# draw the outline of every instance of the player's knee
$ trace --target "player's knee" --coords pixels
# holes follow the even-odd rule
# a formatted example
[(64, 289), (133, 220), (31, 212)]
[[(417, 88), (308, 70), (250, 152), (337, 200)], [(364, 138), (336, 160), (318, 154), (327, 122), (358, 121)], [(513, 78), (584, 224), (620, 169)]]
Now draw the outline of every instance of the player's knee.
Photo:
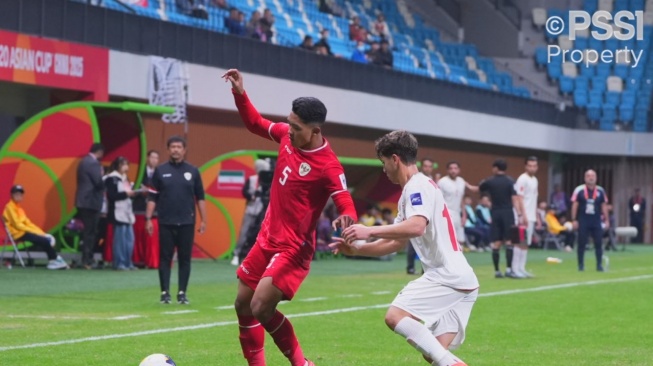
[(237, 297), (234, 303), (234, 307), (237, 314), (244, 315), (248, 315), (251, 311), (249, 301), (244, 301), (238, 297)]
[(270, 319), (274, 314), (275, 308), (274, 304), (270, 303), (270, 302), (260, 298), (254, 297), (250, 304), (251, 311), (253, 316), (263, 323)]
[(394, 331), (394, 330), (401, 319), (391, 312), (388, 312), (385, 317), (385, 322), (388, 327), (392, 330)]

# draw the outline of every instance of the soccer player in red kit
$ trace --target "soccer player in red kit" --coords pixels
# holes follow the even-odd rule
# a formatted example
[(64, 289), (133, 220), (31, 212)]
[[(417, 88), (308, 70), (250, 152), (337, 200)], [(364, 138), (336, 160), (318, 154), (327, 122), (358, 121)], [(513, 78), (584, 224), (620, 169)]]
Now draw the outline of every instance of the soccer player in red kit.
[(274, 173), (269, 206), (254, 246), (238, 269), (239, 286), (235, 304), (240, 330), (240, 341), (244, 356), (250, 366), (265, 365), (264, 348), (265, 330), (269, 333), (280, 350), (289, 360), (292, 366), (314, 366), (312, 362), (305, 358), (290, 322), (276, 308), (280, 300), (291, 300), (308, 273), (315, 249), (315, 232), (317, 220), (330, 196), (341, 214), (333, 223), (334, 227), (346, 228), (358, 220), (353, 201), (347, 189), (343, 168), (321, 132), (321, 127), (325, 121), (327, 110), (323, 103), (316, 98), (302, 97), (294, 100), (286, 123), (274, 123), (263, 118), (251, 103), (243, 87), (243, 77), (238, 70), (230, 69), (222, 77), (231, 83), (236, 106), (245, 125), (250, 132), (280, 144), (278, 158)]

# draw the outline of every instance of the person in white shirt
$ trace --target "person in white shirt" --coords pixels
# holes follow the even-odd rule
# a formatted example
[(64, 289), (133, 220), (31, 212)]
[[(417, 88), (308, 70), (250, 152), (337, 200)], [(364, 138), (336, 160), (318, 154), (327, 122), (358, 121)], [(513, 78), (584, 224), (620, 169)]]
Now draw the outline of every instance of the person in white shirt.
[(514, 254), (512, 266), (513, 271), (526, 277), (533, 277), (533, 275), (526, 270), (527, 257), (528, 249), (532, 242), (533, 234), (535, 230), (540, 230), (542, 226), (542, 222), (540, 217), (537, 213), (538, 195), (538, 180), (535, 175), (538, 169), (538, 159), (534, 156), (528, 156), (525, 161), (525, 172), (519, 176), (515, 184), (514, 188), (522, 203), (523, 210), (522, 212), (527, 222), (526, 235), (526, 243), (520, 243), (514, 247)]
[[(401, 186), (402, 194), (398, 204), (398, 213), (393, 225), (367, 227), (360, 225), (352, 225), (344, 230), (341, 238), (329, 245), (336, 252), (342, 252), (349, 255), (380, 256), (395, 252), (410, 241), (419, 255), (425, 273), (417, 279), (408, 283), (396, 297), (386, 313), (385, 320), (388, 327), (406, 339), (408, 343), (421, 352), (426, 360), (435, 366), (466, 366), (464, 362), (450, 352), (464, 342), (465, 329), (478, 294), (479, 283), (473, 270), (468, 263), (456, 239), (451, 216), (445, 202), (442, 192), (434, 181), (419, 172), (416, 163), (418, 144), (414, 136), (407, 131), (393, 131), (378, 139), (375, 144), (376, 153), (383, 164), (383, 169), (390, 181)], [(359, 244), (357, 240), (366, 240), (371, 237), (378, 239), (369, 243)]]
[[(465, 190), (468, 189), (473, 192), (478, 192), (478, 187), (468, 184), (460, 175), (460, 165), (457, 161), (452, 161), (447, 164), (447, 175), (439, 179), (437, 182), (442, 192), (446, 204), (452, 218), (457, 239), (461, 246), (464, 246), (466, 241), (465, 239), (464, 224), (467, 220), (466, 210), (464, 209), (463, 198), (465, 194)], [(477, 250), (474, 245), (469, 244), (468, 247), (471, 250)]]

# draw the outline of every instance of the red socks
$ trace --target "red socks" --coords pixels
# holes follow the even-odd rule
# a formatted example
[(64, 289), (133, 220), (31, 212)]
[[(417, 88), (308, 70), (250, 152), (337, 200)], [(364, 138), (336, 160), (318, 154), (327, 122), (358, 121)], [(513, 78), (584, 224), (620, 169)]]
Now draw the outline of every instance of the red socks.
[(263, 326), (267, 332), (271, 335), (279, 349), (290, 361), (293, 366), (305, 366), (306, 362), (302, 351), (294, 332), (294, 330), (290, 322), (283, 314), (278, 311), (276, 311), (272, 318), (266, 323)]
[(244, 357), (247, 359), (249, 366), (265, 366), (264, 344), (265, 336), (265, 332), (259, 321), (252, 316), (244, 316), (238, 315), (239, 330), (240, 332), (239, 338)]

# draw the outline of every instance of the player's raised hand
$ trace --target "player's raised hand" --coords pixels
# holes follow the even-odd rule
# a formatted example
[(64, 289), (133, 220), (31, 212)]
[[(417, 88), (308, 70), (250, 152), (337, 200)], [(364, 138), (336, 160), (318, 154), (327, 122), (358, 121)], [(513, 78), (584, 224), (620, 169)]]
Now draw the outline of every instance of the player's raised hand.
[(338, 228), (345, 229), (354, 224), (354, 219), (347, 215), (341, 215), (332, 222), (333, 231), (334, 230), (338, 230)]
[(333, 253), (337, 255), (341, 253), (350, 256), (355, 255), (356, 249), (355, 244), (346, 242), (343, 238), (334, 237), (335, 242), (329, 244), (329, 248), (332, 249)]
[(243, 94), (244, 92), (243, 78), (241, 73), (236, 69), (229, 69), (222, 77), (225, 81), (231, 82), (232, 87), (237, 94)]
[(357, 224), (349, 226), (349, 227), (342, 231), (342, 237), (349, 243), (350, 243), (356, 240), (366, 240), (370, 238), (371, 228), (360, 224)]

